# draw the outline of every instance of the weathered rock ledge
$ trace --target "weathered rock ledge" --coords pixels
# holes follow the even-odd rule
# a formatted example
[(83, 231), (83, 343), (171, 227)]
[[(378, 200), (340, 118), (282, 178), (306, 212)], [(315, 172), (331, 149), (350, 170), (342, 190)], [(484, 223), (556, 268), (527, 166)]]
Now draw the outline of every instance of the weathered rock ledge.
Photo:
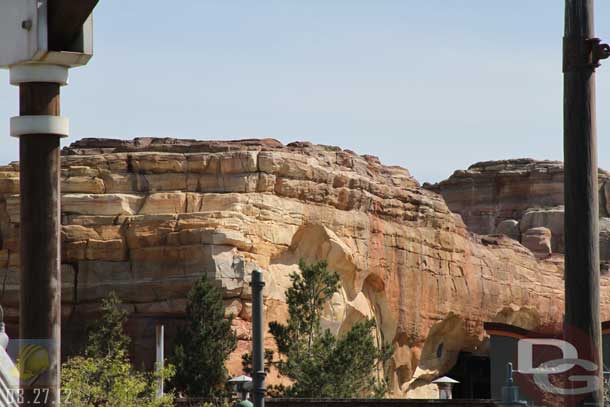
[[(563, 163), (558, 161), (542, 161), (531, 159), (515, 159), (511, 160), (480, 162), (471, 166), (466, 170), (458, 170), (449, 178), (435, 185), (426, 185), (425, 187), (441, 194), (452, 212), (460, 215), (470, 231), (479, 234), (504, 234), (519, 241), (540, 255), (564, 252)], [(610, 262), (610, 173), (600, 168), (599, 173), (600, 249), (602, 261)], [(546, 228), (548, 233), (539, 229)]]
[[(377, 158), (336, 148), (301, 142), (285, 146), (276, 140), (192, 141), (169, 139), (138, 139), (131, 141), (84, 139), (64, 149), (62, 160), (62, 231), (63, 295), (66, 338), (77, 338), (85, 320), (94, 318), (100, 299), (113, 289), (123, 298), (130, 313), (130, 328), (137, 339), (136, 360), (152, 360), (154, 324), (160, 321), (167, 325), (169, 336), (184, 310), (186, 294), (193, 282), (205, 273), (224, 289), (227, 312), (237, 316), (234, 323), (240, 346), (228, 366), (234, 372), (239, 369), (240, 354), (250, 347), (250, 297), (248, 282), (251, 271), (257, 267), (265, 271), (267, 321), (286, 318), (284, 293), (299, 258), (328, 260), (331, 268), (340, 272), (343, 289), (328, 307), (324, 324), (338, 334), (363, 318), (376, 318), (378, 338), (394, 345), (394, 357), (387, 367), (395, 394), (413, 394), (425, 388), (429, 380), (453, 367), (460, 351), (487, 353), (487, 340), (482, 324), (487, 321), (504, 322), (530, 329), (559, 326), (563, 311), (563, 260), (560, 254), (538, 258), (528, 249), (509, 237), (471, 235), (460, 217), (451, 212), (441, 195), (420, 187), (404, 168), (383, 166)], [(17, 163), (0, 167), (0, 271), (3, 281), (0, 302), (7, 307), (13, 323), (17, 323), (19, 252), (19, 172)], [(609, 318), (608, 280), (603, 278), (603, 318)]]

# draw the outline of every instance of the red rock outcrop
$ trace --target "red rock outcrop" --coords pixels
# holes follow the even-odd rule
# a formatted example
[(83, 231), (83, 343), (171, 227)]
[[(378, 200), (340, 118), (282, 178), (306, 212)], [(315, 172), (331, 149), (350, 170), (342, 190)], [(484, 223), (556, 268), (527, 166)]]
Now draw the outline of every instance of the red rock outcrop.
[[(522, 239), (528, 230), (544, 227), (551, 231), (551, 248), (554, 253), (564, 253), (563, 202), (563, 163), (558, 161), (542, 161), (531, 159), (513, 159), (509, 160), (482, 162), (474, 164), (466, 170), (458, 170), (446, 180), (434, 185), (424, 186), (442, 195), (451, 211), (460, 215), (470, 231), (479, 234), (504, 234), (521, 242), (527, 247), (532, 240)], [(600, 232), (600, 247), (602, 261), (610, 262), (610, 173), (600, 168), (599, 173)]]
[[(437, 193), (421, 188), (404, 168), (383, 166), (376, 157), (363, 156), (335, 147), (298, 143), (284, 145), (274, 140), (249, 140), (229, 142), (162, 139), (138, 139), (131, 141), (84, 139), (65, 149), (62, 164), (63, 298), (66, 330), (78, 331), (85, 319), (94, 317), (100, 299), (112, 289), (122, 297), (130, 314), (130, 327), (137, 344), (136, 357), (140, 360), (152, 359), (154, 322), (162, 321), (171, 328), (184, 311), (185, 297), (193, 282), (205, 273), (224, 290), (227, 312), (237, 314), (234, 324), (240, 342), (229, 366), (234, 373), (239, 369), (239, 354), (249, 349), (251, 301), (248, 282), (252, 269), (263, 269), (267, 283), (265, 290), (267, 321), (286, 318), (285, 295), (289, 273), (296, 270), (299, 257), (310, 261), (325, 259), (341, 275), (342, 289), (330, 302), (323, 323), (337, 335), (362, 318), (375, 318), (379, 339), (394, 345), (394, 355), (387, 368), (395, 395), (416, 395), (433, 378), (451, 369), (460, 351), (486, 353), (487, 339), (482, 324), (487, 321), (511, 323), (530, 329), (560, 325), (563, 311), (562, 256), (552, 255), (540, 258), (508, 236), (473, 236)], [(18, 281), (19, 180), (18, 163), (0, 167), (0, 271), (3, 281), (1, 301), (16, 324)], [(503, 195), (516, 202), (522, 188), (546, 188), (547, 193), (537, 192), (543, 204), (557, 204), (554, 166), (549, 164), (548, 172), (530, 187), (505, 185)], [(609, 318), (608, 279), (603, 278), (603, 318)], [(498, 203), (497, 187), (488, 180), (484, 191)], [(488, 205), (471, 190), (471, 206)], [(533, 205), (520, 205), (501, 218), (511, 218), (515, 209), (525, 211)], [(478, 214), (476, 223), (483, 227), (492, 223)]]

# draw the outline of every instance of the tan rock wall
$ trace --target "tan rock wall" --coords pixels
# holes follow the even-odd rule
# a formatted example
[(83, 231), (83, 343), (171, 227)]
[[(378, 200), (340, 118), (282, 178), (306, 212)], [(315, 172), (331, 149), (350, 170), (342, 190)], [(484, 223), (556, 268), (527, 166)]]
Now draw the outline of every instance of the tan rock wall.
[[(553, 253), (564, 253), (563, 163), (558, 161), (542, 161), (531, 159), (515, 159), (477, 163), (464, 170), (455, 171), (451, 177), (435, 185), (426, 185), (425, 187), (441, 194), (446, 201), (450, 210), (460, 215), (470, 231), (483, 235), (495, 233), (505, 234), (525, 244), (523, 238), (528, 229), (542, 227), (548, 228), (551, 232), (551, 247)], [(600, 250), (603, 271), (610, 269), (610, 173), (600, 168), (599, 177)], [(519, 231), (515, 233), (505, 228), (512, 223), (516, 223)]]
[[(474, 164), (466, 170), (457, 170), (447, 179), (435, 185), (427, 185), (427, 187), (441, 194), (453, 212), (459, 213), (470, 230), (479, 234), (491, 234), (500, 222), (507, 219), (519, 220), (528, 209), (563, 206), (563, 163), (558, 161), (543, 161), (531, 159), (513, 159), (507, 160), (482, 162)], [(610, 216), (606, 208), (609, 201), (605, 199), (605, 191), (610, 191), (610, 173), (599, 169), (600, 193), (600, 217)]]
[[(560, 325), (563, 309), (562, 258), (554, 255), (539, 261), (529, 250), (507, 237), (472, 237), (459, 217), (450, 212), (442, 196), (421, 188), (405, 169), (382, 166), (375, 157), (358, 155), (338, 148), (299, 143), (285, 146), (274, 140), (249, 140), (238, 142), (204, 142), (158, 139), (126, 141), (85, 139), (65, 150), (62, 160), (62, 238), (63, 242), (65, 325), (76, 332), (86, 319), (94, 317), (99, 300), (113, 289), (123, 298), (131, 316), (130, 328), (137, 341), (136, 358), (149, 361), (153, 359), (152, 337), (156, 321), (167, 323), (170, 337), (185, 308), (185, 296), (195, 280), (205, 273), (223, 288), (227, 312), (236, 315), (234, 326), (240, 345), (228, 364), (234, 374), (240, 369), (240, 354), (248, 350), (250, 338), (251, 295), (248, 283), (253, 268), (263, 269), (267, 283), (265, 290), (267, 321), (286, 319), (285, 290), (300, 257), (310, 261), (325, 259), (341, 275), (342, 289), (325, 311), (324, 325), (339, 335), (354, 323), (368, 317), (376, 318), (378, 338), (395, 346), (394, 356), (387, 368), (396, 395), (421, 392), (430, 379), (450, 369), (460, 351), (485, 352), (484, 321), (511, 322), (529, 328)], [(17, 307), (18, 259), (18, 166), (0, 167), (0, 269), (4, 282), (1, 300), (15, 321)], [(603, 295), (603, 316), (609, 318), (608, 299)], [(603, 278), (604, 294), (609, 282)], [(445, 350), (436, 355), (440, 343)]]

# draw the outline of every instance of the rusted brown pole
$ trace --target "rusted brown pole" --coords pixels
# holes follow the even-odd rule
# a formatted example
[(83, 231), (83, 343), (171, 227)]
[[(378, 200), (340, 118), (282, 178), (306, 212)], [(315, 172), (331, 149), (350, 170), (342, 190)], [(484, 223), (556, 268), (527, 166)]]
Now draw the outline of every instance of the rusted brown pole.
[[(59, 238), (60, 220), (60, 188), (59, 184), (60, 158), (60, 136), (49, 134), (30, 134), (20, 136), (20, 258), (21, 262), (20, 309), (19, 327), (21, 339), (30, 339), (43, 340), (49, 353), (49, 369), (45, 374), (49, 378), (42, 383), (28, 384), (22, 381), (23, 395), (23, 405), (58, 406), (60, 399), (60, 318), (61, 314), (60, 281), (60, 242)], [(60, 85), (55, 83), (20, 83), (20, 116), (60, 116)]]
[[(599, 304), (599, 232), (596, 123), (595, 94), (595, 67), (597, 62), (593, 56), (594, 38), (594, 0), (566, 0), (565, 7), (564, 64), (564, 154), (565, 176), (564, 184), (565, 202), (565, 321), (566, 339), (577, 348), (579, 358), (592, 361), (600, 367), (597, 373), (600, 380), (602, 374), (600, 309)], [(578, 405), (603, 405), (602, 387), (585, 395), (584, 400), (578, 400)], [(574, 387), (582, 387), (583, 383), (574, 383)], [(588, 371), (588, 375), (596, 375)]]

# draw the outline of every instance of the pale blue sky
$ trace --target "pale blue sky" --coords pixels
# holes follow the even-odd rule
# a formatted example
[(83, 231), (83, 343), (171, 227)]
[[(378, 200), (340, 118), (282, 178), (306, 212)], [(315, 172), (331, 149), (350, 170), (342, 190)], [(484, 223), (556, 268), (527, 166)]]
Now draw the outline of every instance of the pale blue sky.
[[(421, 181), (438, 181), (476, 161), (517, 157), (562, 159), (562, 110), (561, 44), (564, 2), (560, 0), (218, 0), (183, 0), (179, 2), (152, 0), (101, 0), (95, 14), (95, 56), (88, 66), (71, 71), (71, 85), (63, 89), (63, 113), (71, 119), (72, 135), (67, 142), (84, 137), (132, 138), (142, 136), (224, 139), (271, 137), (286, 142), (302, 140), (334, 145), (380, 156), (384, 163), (404, 166)], [(610, 62), (598, 71), (598, 117), (600, 166), (610, 169)], [(17, 143), (8, 137), (8, 118), (18, 113), (17, 89), (8, 85), (8, 72), (0, 72), (0, 120), (4, 122), (5, 136), (0, 138), (0, 159), (2, 163), (18, 159)], [(597, 35), (610, 41), (610, 1), (597, 1)]]

